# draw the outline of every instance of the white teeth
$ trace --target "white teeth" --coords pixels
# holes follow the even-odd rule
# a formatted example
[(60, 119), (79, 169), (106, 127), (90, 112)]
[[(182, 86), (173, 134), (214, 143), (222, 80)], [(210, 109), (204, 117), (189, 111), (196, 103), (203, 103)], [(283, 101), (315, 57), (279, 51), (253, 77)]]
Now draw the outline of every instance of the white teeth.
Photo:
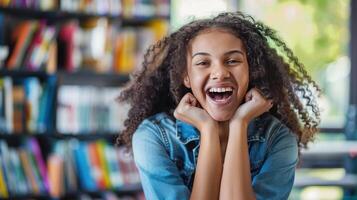
[(224, 92), (233, 91), (233, 88), (231, 87), (227, 87), (223, 88), (211, 88), (210, 87), (209, 92)]

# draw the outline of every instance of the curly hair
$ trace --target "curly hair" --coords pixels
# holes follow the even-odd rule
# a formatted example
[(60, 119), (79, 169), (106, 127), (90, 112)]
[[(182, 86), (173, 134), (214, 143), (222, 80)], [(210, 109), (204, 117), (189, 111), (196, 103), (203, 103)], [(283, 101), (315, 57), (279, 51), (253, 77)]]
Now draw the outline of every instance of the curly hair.
[(212, 28), (217, 28), (226, 30), (242, 40), (246, 49), (249, 68), (249, 88), (255, 87), (260, 90), (265, 98), (272, 99), (275, 105), (269, 112), (287, 126), (297, 136), (299, 148), (304, 147), (313, 137), (318, 130), (317, 128), (320, 121), (320, 113), (317, 103), (317, 99), (320, 94), (320, 89), (307, 73), (304, 66), (282, 40), (277, 36), (276, 31), (249, 16), (239, 12), (218, 14), (215, 18), (195, 20), (185, 25), (148, 48), (141, 68), (132, 74), (133, 79), (117, 99), (122, 102), (129, 102), (131, 106), (124, 124), (125, 128), (116, 140), (118, 144), (126, 144), (130, 149), (132, 136), (139, 125), (145, 118), (160, 112), (165, 112), (174, 119), (173, 112), (184, 95), (192, 90), (185, 87), (183, 83), (183, 75), (186, 71), (187, 62), (186, 57), (191, 40), (203, 31)]

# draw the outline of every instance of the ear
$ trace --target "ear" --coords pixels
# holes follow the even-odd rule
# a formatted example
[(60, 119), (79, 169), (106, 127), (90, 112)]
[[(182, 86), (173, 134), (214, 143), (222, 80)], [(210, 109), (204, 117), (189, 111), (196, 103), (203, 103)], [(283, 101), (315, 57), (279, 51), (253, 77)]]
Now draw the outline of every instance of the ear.
[(187, 88), (191, 88), (190, 83), (190, 81), (188, 75), (185, 75), (184, 80), (184, 84)]

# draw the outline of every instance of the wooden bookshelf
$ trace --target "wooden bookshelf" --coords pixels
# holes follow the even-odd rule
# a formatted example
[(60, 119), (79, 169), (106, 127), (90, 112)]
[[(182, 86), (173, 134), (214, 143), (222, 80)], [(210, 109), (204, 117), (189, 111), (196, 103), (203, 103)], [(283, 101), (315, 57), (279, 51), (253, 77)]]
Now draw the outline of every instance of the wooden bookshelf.
[(83, 19), (97, 17), (103, 17), (113, 19), (119, 19), (123, 18), (119, 15), (107, 14), (85, 13), (76, 12), (72, 12), (57, 10), (39, 10), (27, 8), (2, 7), (0, 7), (0, 12), (2, 12), (9, 15), (15, 15), (13, 16), (29, 19), (27, 18), (36, 19), (43, 19), (43, 18), (55, 20), (59, 20), (70, 19), (74, 18)]
[[(62, 87), (73, 86), (86, 91), (87, 87), (97, 88), (98, 99), (103, 98), (102, 93), (110, 92), (125, 85), (130, 79), (128, 67), (121, 71), (121, 64), (126, 62), (114, 61), (117, 56), (116, 46), (112, 46), (113, 58), (113, 66), (109, 65), (108, 70), (104, 70), (89, 66), (85, 62), (74, 68), (70, 68), (55, 61), (55, 68), (47, 68), (49, 62), (44, 62), (34, 70), (27, 66), (25, 61), (30, 55), (26, 55), (30, 46), (26, 46), (24, 54), (16, 60), (17, 65), (8, 66), (5, 59), (4, 66), (0, 66), (0, 79), (12, 80), (11, 87), (20, 86), (26, 93), (25, 84), (30, 79), (36, 79), (41, 91), (51, 96), (46, 104), (42, 104), (43, 96), (38, 104), (40, 108), (46, 107), (43, 118), (48, 120), (48, 126), (32, 130), (28, 128), (28, 120), (22, 120), (23, 131), (3, 131), (4, 126), (0, 126), (0, 147), (16, 153), (22, 149), (29, 148), (30, 143), (36, 141), (42, 154), (45, 165), (50, 168), (49, 164), (52, 154), (61, 154), (57, 146), (66, 145), (72, 152), (65, 155), (75, 160), (74, 168), (78, 167), (78, 152), (80, 148), (87, 149), (83, 157), (88, 157), (89, 170), (93, 170), (92, 167), (95, 161), (93, 151), (102, 151), (102, 154), (96, 153), (102, 158), (108, 158), (109, 154), (103, 153), (105, 148), (113, 149), (118, 157), (113, 160), (117, 163), (123, 162), (120, 157), (121, 147), (115, 146), (115, 141), (118, 135), (118, 131), (109, 131), (115, 128), (101, 130), (102, 125), (94, 125), (94, 130), (80, 129), (76, 132), (66, 131), (61, 133), (58, 128), (58, 108), (63, 106), (58, 100)], [(94, 13), (67, 11), (57, 9), (45, 10), (32, 8), (4, 7), (0, 6), (0, 14), (4, 23), (0, 25), (3, 36), (1, 44), (9, 47), (9, 59), (18, 39), (11, 34), (18, 24), (24, 21), (33, 21), (36, 26), (29, 44), (31, 44), (39, 27), (44, 23), (46, 28), (54, 28), (56, 32), (50, 42), (56, 42), (56, 61), (65, 59), (59, 57), (69, 52), (60, 51), (60, 30), (70, 22), (76, 22), (78, 28), (89, 28), (84, 24), (94, 19), (104, 19), (108, 29), (112, 29), (114, 34), (128, 34), (124, 36), (139, 41), (138, 31), (144, 27), (155, 26), (150, 22), (164, 21), (169, 22), (170, 16), (156, 14), (150, 15), (144, 14), (130, 17), (126, 14)], [(57, 199), (78, 199), (83, 193), (95, 198), (101, 198), (102, 193), (111, 192), (119, 197), (126, 196), (136, 197), (142, 193), (142, 185), (135, 180), (124, 180), (127, 172), (123, 172), (123, 185), (115, 188), (113, 183), (110, 188), (100, 189), (104, 186), (96, 186), (94, 190), (86, 190), (82, 183), (83, 174), (76, 173), (78, 188), (74, 191), (66, 191)], [(17, 184), (9, 183), (13, 188), (8, 187), (9, 193), (8, 199), (51, 199), (50, 191), (43, 192), (39, 195), (30, 191), (23, 195), (14, 190)], [(41, 162), (35, 161), (36, 180), (42, 176), (40, 168)], [(37, 159), (38, 154), (28, 149), (26, 150), (31, 154), (28, 159)], [(102, 114), (106, 112), (102, 107), (95, 105), (92, 109), (98, 109), (98, 113)], [(138, 55), (120, 55), (124, 58), (130, 57), (136, 62)], [(0, 94), (4, 95), (4, 85), (0, 81)], [(138, 46), (131, 41), (127, 45)], [(128, 174), (135, 173), (135, 170), (129, 170)], [(45, 183), (36, 183), (42, 186), (46, 188)], [(21, 112), (26, 118), (29, 113)], [(116, 45), (118, 37), (111, 44)], [(94, 180), (94, 184), (100, 184), (98, 180)], [(11, 171), (10, 166), (4, 173)], [(131, 167), (132, 163), (125, 163)], [(25, 102), (22, 96), (21, 102)], [(104, 102), (98, 105), (106, 105)], [(27, 174), (23, 172), (25, 179)], [(113, 110), (109, 107), (104, 109)], [(108, 165), (111, 161), (106, 161)]]
[(11, 133), (9, 134), (5, 133), (1, 133), (0, 135), (0, 139), (11, 140), (15, 140), (15, 139), (32, 137), (39, 138), (48, 139), (46, 138), (61, 139), (69, 139), (88, 140), (106, 139), (115, 140), (118, 135), (117, 133), (101, 133), (93, 132), (91, 133), (81, 133), (77, 134), (65, 133)]
[(58, 20), (79, 19), (81, 20), (91, 18), (101, 18), (99, 17), (107, 18), (111, 20), (117, 20), (121, 22), (123, 26), (139, 26), (144, 24), (153, 20), (162, 19), (167, 20), (171, 17), (169, 16), (160, 15), (150, 16), (126, 17), (119, 14), (115, 15), (116, 14), (101, 14), (93, 13), (77, 12), (73, 12), (57, 10), (37, 10), (26, 8), (2, 7), (0, 5), (0, 12), (11, 15), (21, 18), (28, 19), (41, 19), (45, 18), (51, 20)]
[(41, 79), (42, 80), (46, 79), (49, 75), (49, 74), (43, 71), (33, 71), (15, 70), (11, 70), (1, 69), (0, 72), (0, 77), (8, 76), (11, 77), (16, 78), (14, 79), (20, 78), (33, 77), (37, 77)]
[[(94, 197), (100, 198), (102, 193), (107, 192), (111, 192), (118, 195), (119, 196), (131, 195), (135, 195), (137, 193), (142, 191), (142, 189), (141, 184), (133, 184), (131, 185), (127, 185), (116, 189), (92, 191), (80, 190), (76, 192), (70, 192), (65, 194), (59, 198), (57, 199), (63, 200), (78, 199), (81, 194), (87, 194)], [(11, 196), (11, 199), (15, 200), (32, 199), (43, 200), (54, 199), (48, 194), (42, 194), (40, 195), (15, 195)]]

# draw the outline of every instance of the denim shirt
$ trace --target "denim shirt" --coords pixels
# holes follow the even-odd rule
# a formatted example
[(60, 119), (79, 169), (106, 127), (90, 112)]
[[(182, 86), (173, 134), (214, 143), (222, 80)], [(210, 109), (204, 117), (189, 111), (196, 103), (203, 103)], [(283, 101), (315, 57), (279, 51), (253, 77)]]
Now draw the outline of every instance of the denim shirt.
[[(160, 113), (144, 120), (139, 126), (133, 136), (132, 144), (133, 146), (134, 159), (139, 171), (143, 189), (147, 200), (157, 200), (166, 199), (175, 200), (177, 199), (182, 200), (189, 199), (192, 188), (196, 165), (199, 152), (200, 134), (196, 128), (188, 124), (178, 120), (174, 120), (165, 113)], [(295, 168), (298, 161), (298, 148), (296, 136), (283, 124), (276, 118), (271, 115), (266, 113), (250, 122), (248, 128), (248, 139), (251, 179), (251, 183), (257, 199), (271, 199), (276, 200), (283, 199), (287, 199), (292, 188), (295, 174)]]

